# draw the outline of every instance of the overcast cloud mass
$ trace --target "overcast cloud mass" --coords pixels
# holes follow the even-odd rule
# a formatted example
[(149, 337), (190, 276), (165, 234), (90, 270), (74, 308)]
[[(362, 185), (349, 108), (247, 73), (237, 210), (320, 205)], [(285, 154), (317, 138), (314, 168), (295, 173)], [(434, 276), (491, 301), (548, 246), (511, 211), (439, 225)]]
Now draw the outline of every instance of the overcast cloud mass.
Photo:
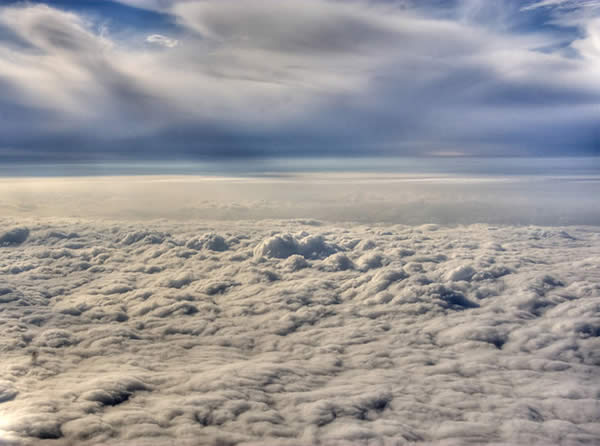
[(330, 154), (337, 155), (462, 153), (480, 155), (563, 155), (600, 153), (600, 9), (598, 1), (485, 1), (481, 0), (425, 1), (244, 0), (193, 1), (177, 0), (70, 1), (59, 0), (46, 2), (2, 2), (0, 14), (0, 157), (3, 161), (81, 159)]

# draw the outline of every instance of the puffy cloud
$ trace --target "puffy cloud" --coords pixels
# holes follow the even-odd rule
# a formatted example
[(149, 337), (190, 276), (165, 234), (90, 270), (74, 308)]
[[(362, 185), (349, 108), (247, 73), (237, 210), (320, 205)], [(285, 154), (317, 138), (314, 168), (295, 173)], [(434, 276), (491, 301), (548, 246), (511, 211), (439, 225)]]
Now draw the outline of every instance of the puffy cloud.
[(19, 245), (26, 241), (29, 235), (29, 230), (26, 228), (14, 228), (0, 235), (0, 247)]
[(0, 306), (0, 348), (4, 355), (0, 367), (0, 443), (20, 445), (50, 441), (54, 444), (232, 444), (375, 444), (415, 443), (436, 445), (474, 443), (591, 444), (600, 439), (597, 427), (600, 312), (597, 277), (600, 235), (594, 227), (549, 227), (476, 224), (466, 226), (330, 223), (296, 220), (213, 222), (162, 221), (150, 223), (30, 217), (1, 218), (3, 228), (28, 228), (29, 236), (20, 244), (0, 248)]
[(306, 236), (299, 240), (291, 234), (284, 234), (282, 235), (276, 235), (265, 240), (254, 249), (254, 255), (259, 258), (263, 256), (278, 258), (287, 258), (299, 254), (308, 259), (314, 259), (328, 257), (336, 252), (340, 248), (331, 245), (326, 242), (322, 236)]

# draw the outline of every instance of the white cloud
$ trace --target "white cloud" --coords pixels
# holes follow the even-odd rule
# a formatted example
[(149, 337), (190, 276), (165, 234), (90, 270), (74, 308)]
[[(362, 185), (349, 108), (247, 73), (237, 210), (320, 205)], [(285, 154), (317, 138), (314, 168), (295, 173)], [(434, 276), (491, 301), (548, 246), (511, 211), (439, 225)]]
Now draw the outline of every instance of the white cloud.
[(576, 40), (570, 45), (575, 49), (585, 58), (600, 67), (600, 18), (595, 18), (597, 19), (587, 21), (584, 28), (586, 35), (581, 39)]
[[(239, 445), (421, 442), (434, 445), (474, 443), (524, 444), (588, 444), (597, 440), (598, 385), (596, 381), (600, 305), (596, 273), (600, 250), (600, 233), (592, 227), (557, 227), (480, 225), (463, 226), (327, 223), (280, 220), (245, 222), (138, 222), (45, 218), (1, 218), (2, 228), (28, 228), (29, 236), (21, 245), (0, 247), (1, 302), (0, 439), (16, 445), (53, 439), (54, 444), (185, 444), (226, 442)], [(227, 250), (210, 248), (217, 239), (226, 242)], [(317, 255), (312, 252), (328, 246), (338, 250)]]
[(533, 3), (522, 8), (524, 10), (531, 10), (539, 8), (548, 7), (575, 8), (596, 8), (600, 7), (600, 1), (596, 0), (542, 0)]
[(138, 8), (151, 10), (158, 11), (168, 11), (173, 5), (177, 3), (182, 0), (117, 0), (121, 3)]
[(179, 44), (179, 41), (159, 34), (151, 34), (146, 39), (147, 42), (161, 46), (169, 48), (173, 48)]

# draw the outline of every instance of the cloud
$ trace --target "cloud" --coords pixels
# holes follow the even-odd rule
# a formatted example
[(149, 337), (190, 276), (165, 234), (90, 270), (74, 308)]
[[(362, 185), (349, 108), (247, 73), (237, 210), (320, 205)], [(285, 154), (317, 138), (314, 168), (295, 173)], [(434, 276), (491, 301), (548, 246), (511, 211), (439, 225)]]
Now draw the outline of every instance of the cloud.
[(585, 37), (576, 40), (570, 45), (584, 58), (597, 65), (600, 65), (600, 45), (598, 44), (600, 37), (600, 18), (596, 18), (595, 20), (589, 20), (585, 26)]
[(310, 236), (304, 237), (298, 240), (292, 234), (285, 234), (281, 235), (277, 235), (265, 240), (254, 249), (254, 257), (260, 258), (264, 256), (285, 259), (299, 254), (308, 259), (314, 259), (328, 257), (334, 254), (340, 248), (327, 244), (322, 236)]
[[(34, 4), (0, 7), (0, 25), (5, 32), (0, 43), (0, 85), (6, 93), (0, 101), (5, 118), (0, 125), (0, 153), (7, 158), (87, 159), (101, 157), (161, 158), (173, 154), (189, 156), (234, 156), (321, 153), (423, 154), (449, 151), (470, 154), (565, 154), (574, 146), (579, 153), (597, 153), (596, 110), (600, 95), (594, 20), (576, 23), (585, 36), (570, 31), (574, 25), (560, 22), (553, 11), (546, 18), (555, 24), (524, 29), (513, 26), (535, 12), (501, 7), (505, 27), (489, 18), (500, 16), (481, 3), (440, 10), (430, 6), (374, 2), (290, 1), (251, 0), (242, 4), (233, 1), (165, 2), (125, 2), (131, 6), (147, 8), (167, 17), (176, 27), (171, 35), (132, 29), (128, 33), (114, 32), (91, 15)], [(169, 51), (149, 51), (138, 42), (168, 47)]]
[(174, 39), (158, 34), (151, 34), (146, 39), (147, 42), (161, 46), (169, 48), (173, 48), (179, 44), (178, 40)]
[(366, 7), (358, 8), (353, 5), (336, 4), (318, 0), (309, 0), (303, 3), (291, 2), (284, 4), (271, 0), (251, 0), (245, 5), (246, 14), (240, 14), (241, 8), (237, 2), (229, 0), (221, 2), (212, 2), (180, 3), (174, 6), (173, 12), (187, 26), (203, 36), (240, 49), (249, 48), (281, 56), (285, 54), (306, 54), (312, 57), (317, 57), (321, 54), (342, 57), (348, 52), (360, 51), (392, 38), (396, 29), (394, 21)]
[(592, 227), (553, 227), (474, 224), (466, 226), (334, 223), (291, 220), (211, 222), (97, 220), (2, 216), (2, 228), (28, 228), (30, 236), (19, 245), (0, 247), (1, 300), (0, 345), (4, 355), (0, 367), (0, 442), (17, 445), (51, 442), (58, 445), (227, 443), (234, 445), (276, 444), (405, 443), (438, 445), (474, 443), (522, 444), (597, 443), (598, 383), (594, 380), (599, 364), (600, 303), (596, 278), (600, 233)]
[[(106, 128), (111, 128), (122, 135), (123, 128), (119, 129), (117, 122), (126, 120), (131, 127), (127, 132), (134, 134), (142, 127), (147, 130), (152, 127), (152, 109), (156, 108), (151, 91), (140, 85), (139, 81), (114, 60), (113, 43), (92, 31), (88, 23), (75, 14), (64, 12), (44, 6), (5, 8), (0, 12), (0, 22), (14, 32), (32, 47), (27, 51), (14, 51), (2, 48), (3, 56), (0, 61), (2, 68), (0, 80), (8, 86), (10, 92), (4, 100), (11, 106), (23, 109), (23, 114), (34, 113), (49, 117), (50, 125), (42, 125), (42, 134), (60, 134), (65, 132), (75, 137), (76, 133), (97, 134), (106, 132)], [(12, 119), (2, 124), (10, 138), (27, 140), (30, 134), (17, 127), (15, 132), (11, 127)]]
[[(186, 176), (150, 176), (86, 177), (84, 172), (76, 171), (68, 178), (6, 178), (0, 184), (0, 214), (18, 217), (45, 216), (132, 220), (174, 219), (192, 221), (200, 219), (239, 220), (298, 219), (309, 224), (314, 218), (326, 221), (393, 222), (408, 224), (436, 223), (441, 224), (466, 224), (476, 222), (495, 224), (596, 225), (600, 222), (600, 210), (595, 206), (600, 184), (596, 179), (598, 163), (593, 157), (574, 160), (559, 159), (544, 163), (521, 158), (504, 162), (495, 159), (493, 168), (486, 164), (484, 173), (479, 160), (460, 160), (466, 174), (449, 176), (447, 168), (454, 172), (456, 160), (450, 159), (438, 172), (440, 160), (401, 166), (388, 159), (382, 161), (392, 170), (405, 168), (413, 172), (404, 174), (374, 173), (300, 173), (281, 173), (272, 177), (229, 178)], [(276, 234), (256, 248), (256, 256), (284, 258), (299, 254), (308, 259), (322, 258), (356, 245), (350, 240), (339, 246), (332, 246), (324, 239), (303, 234)], [(217, 232), (199, 235), (186, 241), (181, 255), (198, 252), (208, 255), (212, 252), (228, 253), (243, 240)], [(119, 243), (128, 247), (144, 242), (159, 246), (172, 238), (168, 233), (130, 228), (120, 234)], [(0, 235), (1, 244), (15, 245), (29, 239), (21, 225), (15, 225), (18, 229), (8, 227)], [(62, 235), (54, 234), (51, 239), (58, 241), (64, 238), (75, 247), (77, 242), (70, 234), (77, 231), (69, 230)], [(357, 248), (364, 254), (369, 252), (370, 243), (366, 241)], [(377, 259), (361, 259), (361, 269)], [(346, 167), (336, 161), (336, 170)], [(370, 166), (365, 160), (359, 160), (362, 165)], [(507, 169), (513, 175), (505, 177)]]
[(550, 7), (556, 7), (573, 9), (584, 8), (596, 8), (600, 7), (600, 2), (597, 0), (543, 0), (535, 2), (521, 8), (524, 10), (531, 10), (539, 8)]
[(29, 235), (29, 230), (26, 228), (15, 228), (0, 234), (0, 247), (12, 246), (19, 245), (25, 242)]

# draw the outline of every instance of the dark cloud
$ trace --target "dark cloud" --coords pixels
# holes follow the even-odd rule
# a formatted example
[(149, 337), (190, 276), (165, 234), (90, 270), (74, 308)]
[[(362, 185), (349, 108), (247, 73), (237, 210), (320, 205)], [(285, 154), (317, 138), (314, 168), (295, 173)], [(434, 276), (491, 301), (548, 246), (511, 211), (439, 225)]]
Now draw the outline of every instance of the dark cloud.
[[(98, 17), (118, 10), (98, 8), (95, 14), (61, 3), (62, 10), (34, 4), (0, 7), (0, 85), (6, 93), (0, 100), (0, 155), (4, 159), (56, 159), (208, 157), (232, 157), (283, 154), (399, 154), (422, 155), (459, 147), (461, 152), (479, 155), (524, 154), (599, 154), (598, 120), (600, 56), (594, 40), (599, 30), (593, 16), (560, 24), (555, 15), (565, 8), (554, 8), (545, 15), (554, 25), (544, 26), (539, 7), (524, 10), (512, 0), (491, 7), (487, 2), (463, 1), (450, 4), (365, 2), (341, 3), (324, 0), (281, 2), (253, 0), (242, 6), (237, 2), (147, 2), (130, 0), (122, 9), (147, 8), (147, 13), (175, 23), (172, 36), (157, 20), (156, 32), (131, 24), (130, 34), (104, 26)], [(566, 40), (565, 28), (578, 30)]]

